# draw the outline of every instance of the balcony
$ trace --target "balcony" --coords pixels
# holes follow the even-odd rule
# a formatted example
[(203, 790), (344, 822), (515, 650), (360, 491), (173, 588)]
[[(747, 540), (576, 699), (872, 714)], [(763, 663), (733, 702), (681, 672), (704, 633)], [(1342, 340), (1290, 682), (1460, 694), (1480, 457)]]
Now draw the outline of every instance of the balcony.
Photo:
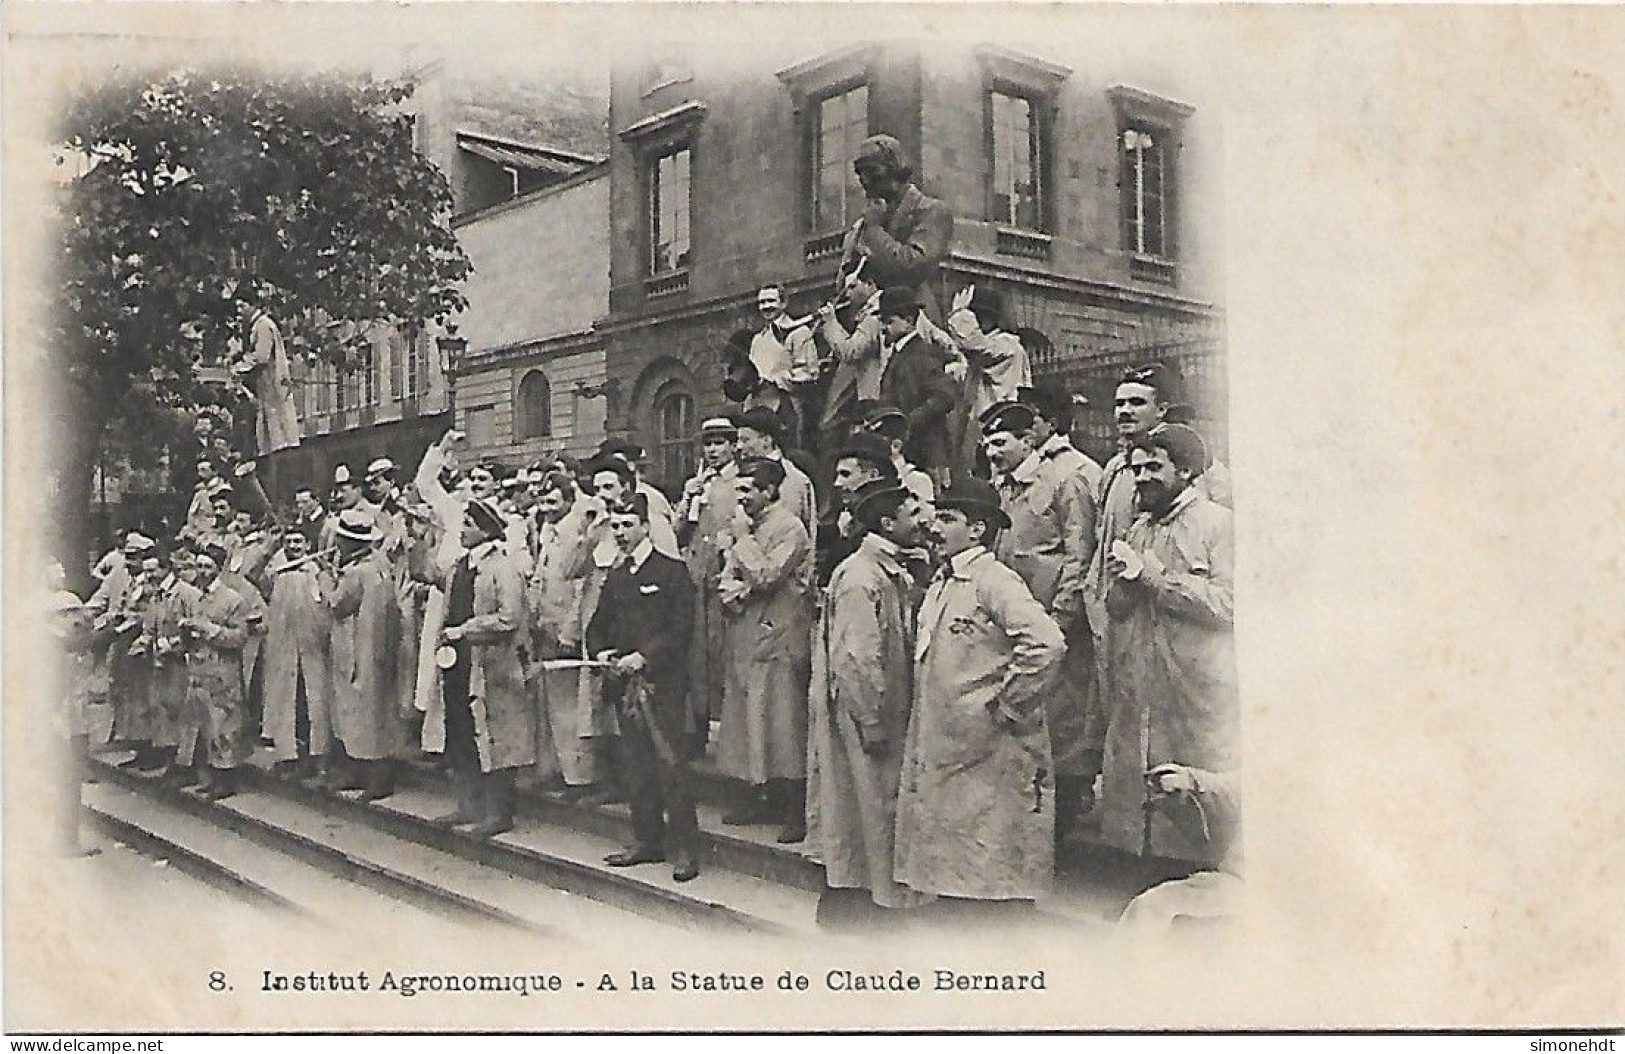
[(645, 295), (651, 299), (672, 295), (685, 291), (689, 288), (689, 273), (687, 269), (676, 271), (650, 277), (644, 280)]

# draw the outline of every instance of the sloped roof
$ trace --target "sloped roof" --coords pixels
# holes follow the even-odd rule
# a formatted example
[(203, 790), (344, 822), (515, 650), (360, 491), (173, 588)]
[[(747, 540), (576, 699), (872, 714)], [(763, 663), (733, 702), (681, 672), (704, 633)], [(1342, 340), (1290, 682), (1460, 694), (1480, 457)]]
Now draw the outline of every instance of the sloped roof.
[(605, 161), (604, 156), (587, 154), (537, 144), (525, 143), (471, 130), (460, 130), (455, 133), (458, 148), (503, 166), (520, 169), (556, 178), (567, 178)]

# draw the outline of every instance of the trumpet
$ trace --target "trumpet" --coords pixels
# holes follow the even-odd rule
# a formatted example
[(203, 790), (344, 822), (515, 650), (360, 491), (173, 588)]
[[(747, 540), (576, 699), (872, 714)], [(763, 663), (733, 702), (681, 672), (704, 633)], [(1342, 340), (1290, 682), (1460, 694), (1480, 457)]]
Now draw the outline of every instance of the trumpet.
[(281, 565), (277, 567), (275, 573), (279, 574), (301, 568), (306, 565), (313, 563), (318, 564), (322, 569), (335, 570), (337, 566), (338, 548), (335, 546), (316, 551)]

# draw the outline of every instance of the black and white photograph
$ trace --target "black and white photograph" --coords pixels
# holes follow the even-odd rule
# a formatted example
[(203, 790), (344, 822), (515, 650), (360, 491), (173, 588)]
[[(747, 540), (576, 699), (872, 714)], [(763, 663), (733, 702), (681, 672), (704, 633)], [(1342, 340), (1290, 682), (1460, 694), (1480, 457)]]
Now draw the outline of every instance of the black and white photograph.
[[(1618, 905), (1599, 908), (1562, 999), (1465, 996), (1483, 967), (1438, 965), (1508, 935), (1444, 889), (1502, 827), (1464, 823), (1456, 846), (1425, 832), (1525, 768), (1446, 719), (1476, 709), (1492, 732), (1522, 719), (1432, 680), (1480, 659), (1425, 649), (1427, 619), (1498, 618), (1433, 575), (1433, 538), (1394, 538), (1421, 576), (1331, 555), (1404, 505), (1412, 479), (1384, 486), (1384, 457), (1431, 459), (1488, 514), (1522, 502), (1499, 454), (1450, 442), (1450, 412), (1424, 398), (1403, 421), (1378, 420), (1386, 347), (1349, 366), (1312, 335), (1329, 318), (1301, 294), (1342, 289), (1335, 317), (1421, 328), (1420, 288), (1384, 301), (1375, 285), (1429, 282), (1416, 257), (1373, 258), (1359, 235), (1295, 225), (1312, 205), (1355, 230), (1397, 218), (1355, 212), (1391, 170), (1362, 149), (1375, 91), (1400, 91), (1409, 18), (1433, 41), (1477, 26), (1471, 15), (1350, 13), (1342, 42), (1386, 57), (1381, 90), (1337, 79), (1337, 32), (1313, 33), (1318, 12), (909, 5), (157, 5), (35, 5), (7, 10), (6, 609), (6, 744), (6, 1029), (42, 1033), (1103, 1029), (1618, 1025)], [(1597, 729), (1567, 761), (1599, 811), (1526, 834), (1547, 847), (1619, 830), (1618, 757), (1603, 771)], [(1623, 105), (1616, 68), (1552, 120), (1558, 142)], [(1436, 988), (1373, 987), (1409, 933)], [(1396, 386), (1494, 381), (1443, 350)], [(1618, 212), (1620, 178), (1596, 157), (1557, 169)], [(1427, 174), (1426, 116), (1396, 112), (1393, 149)], [(1499, 871), (1480, 888), (1554, 907), (1558, 887)], [(1273, 41), (1309, 82), (1249, 69), (1248, 47)], [(1540, 758), (1597, 710), (1563, 714), (1554, 688)], [(1572, 369), (1606, 388), (1620, 364), (1578, 342)], [(1531, 555), (1560, 609), (1571, 549)], [(1618, 844), (1604, 844), (1581, 892), (1617, 888)], [(1303, 248), (1284, 276), (1242, 264), (1283, 244)], [(1388, 768), (1429, 750), (1439, 787)], [(1423, 916), (1384, 900), (1396, 888), (1429, 899)], [(1382, 798), (1364, 811), (1339, 780)], [(1429, 875), (1428, 844), (1456, 853)], [(1278, 89), (1281, 115), (1247, 105)], [(1443, 496), (1422, 517), (1464, 515)]]

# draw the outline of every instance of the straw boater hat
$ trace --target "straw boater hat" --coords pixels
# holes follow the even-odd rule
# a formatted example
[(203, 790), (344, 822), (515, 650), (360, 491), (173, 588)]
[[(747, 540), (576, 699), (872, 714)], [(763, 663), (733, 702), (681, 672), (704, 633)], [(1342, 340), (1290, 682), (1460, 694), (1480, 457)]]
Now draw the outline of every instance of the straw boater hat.
[(392, 475), (396, 470), (396, 464), (388, 457), (381, 457), (369, 463), (366, 469), (366, 476), (371, 477), (382, 475)]
[(380, 536), (374, 519), (367, 513), (357, 509), (348, 509), (340, 513), (335, 530), (335, 536), (349, 540), (369, 543), (377, 541)]
[(700, 432), (702, 436), (713, 435), (732, 437), (737, 436), (737, 428), (733, 421), (725, 417), (713, 417), (702, 422)]
[(506, 531), (506, 524), (501, 515), (488, 501), (476, 500), (468, 504), (466, 514), (488, 535), (494, 538), (502, 538)]

